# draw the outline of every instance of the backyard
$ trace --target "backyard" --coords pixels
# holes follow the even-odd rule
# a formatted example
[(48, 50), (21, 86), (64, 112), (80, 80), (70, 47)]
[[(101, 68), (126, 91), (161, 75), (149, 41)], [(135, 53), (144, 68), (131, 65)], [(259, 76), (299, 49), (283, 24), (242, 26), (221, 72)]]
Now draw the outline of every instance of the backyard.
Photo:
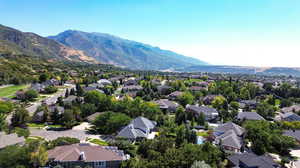
[(29, 85), (12, 85), (14, 86), (9, 86), (1, 88), (0, 89), (0, 97), (11, 98), (13, 98), (15, 93), (19, 90), (28, 88)]

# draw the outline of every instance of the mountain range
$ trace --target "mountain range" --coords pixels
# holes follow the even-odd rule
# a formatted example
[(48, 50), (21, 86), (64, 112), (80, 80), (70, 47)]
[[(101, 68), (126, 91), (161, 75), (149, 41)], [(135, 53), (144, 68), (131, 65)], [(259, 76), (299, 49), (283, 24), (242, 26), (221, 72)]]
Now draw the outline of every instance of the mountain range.
[(49, 61), (68, 62), (80, 62), (94, 64), (111, 64), (116, 66), (130, 68), (130, 69), (151, 70), (189, 72), (201, 72), (224, 73), (247, 74), (276, 75), (291, 75), (300, 77), (300, 69), (298, 68), (271, 67), (265, 68), (234, 66), (224, 66), (210, 65), (203, 61), (175, 53), (171, 51), (161, 49), (150, 45), (137, 42), (102, 33), (89, 33), (80, 31), (70, 30), (65, 31), (55, 36), (43, 37), (33, 33), (20, 31), (6, 26), (0, 25), (0, 57), (5, 54), (6, 60), (8, 55), (21, 55), (39, 58)]
[(8, 27), (0, 25), (0, 53), (10, 53), (13, 55), (29, 55), (34, 57), (38, 57), (45, 58), (51, 60), (56, 60), (61, 61), (65, 60), (78, 62), (82, 62), (97, 63), (97, 61), (93, 58), (85, 55), (82, 51), (71, 48), (64, 45), (55, 41), (38, 35), (33, 33), (22, 32), (18, 30)]
[(191, 66), (200, 65), (207, 65), (207, 63), (194, 58), (184, 56), (171, 51), (165, 50), (145, 44), (137, 42), (124, 39), (114, 36), (108, 34), (100, 33), (90, 33), (79, 31), (72, 30), (68, 30), (59, 34), (55, 36), (49, 36), (48, 38), (55, 40), (67, 46), (78, 50), (82, 50), (86, 55), (92, 57), (98, 61), (108, 64), (112, 64), (117, 66), (126, 67), (133, 69), (156, 70), (172, 70), (179, 67), (183, 68)]

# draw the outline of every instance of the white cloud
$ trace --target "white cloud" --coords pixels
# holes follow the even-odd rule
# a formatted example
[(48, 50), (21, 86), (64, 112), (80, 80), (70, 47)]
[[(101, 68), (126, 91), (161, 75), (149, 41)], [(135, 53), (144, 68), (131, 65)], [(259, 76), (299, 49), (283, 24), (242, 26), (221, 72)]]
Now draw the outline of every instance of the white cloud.
[(197, 58), (201, 60), (206, 61), (212, 64), (225, 65), (257, 66), (263, 66), (296, 67), (300, 67), (300, 41), (291, 41), (269, 42), (242, 41), (240, 42), (225, 42), (221, 43), (201, 44), (190, 44), (184, 45), (168, 46), (164, 48), (189, 56)]

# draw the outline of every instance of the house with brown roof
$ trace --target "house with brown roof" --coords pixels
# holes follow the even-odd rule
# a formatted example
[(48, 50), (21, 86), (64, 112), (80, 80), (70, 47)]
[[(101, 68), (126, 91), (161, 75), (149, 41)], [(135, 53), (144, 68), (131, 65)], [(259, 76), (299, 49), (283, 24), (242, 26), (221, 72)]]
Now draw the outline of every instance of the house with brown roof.
[(117, 147), (109, 146), (94, 146), (87, 144), (75, 144), (71, 145), (59, 146), (53, 149), (48, 151), (49, 166), (61, 165), (65, 168), (73, 168), (76, 166), (86, 167), (87, 166), (94, 168), (119, 168), (122, 161), (126, 160), (126, 157), (123, 151), (118, 149)]

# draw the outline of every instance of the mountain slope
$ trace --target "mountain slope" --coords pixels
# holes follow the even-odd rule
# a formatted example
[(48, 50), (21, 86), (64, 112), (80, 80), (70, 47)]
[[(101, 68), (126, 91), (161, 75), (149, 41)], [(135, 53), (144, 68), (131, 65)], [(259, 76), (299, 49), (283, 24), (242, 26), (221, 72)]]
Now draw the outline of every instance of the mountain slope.
[(67, 46), (80, 50), (84, 51), (85, 54), (92, 57), (101, 62), (115, 65), (122, 66), (134, 69), (158, 70), (173, 69), (180, 67), (182, 68), (195, 65), (205, 65), (206, 63), (199, 60), (181, 55), (170, 51), (164, 50), (141, 43), (124, 39), (110, 35), (101, 33), (89, 33), (78, 31), (69, 30), (54, 36), (48, 37), (57, 41)]
[(15, 29), (0, 25), (0, 53), (10, 53), (14, 55), (25, 55), (39, 57), (49, 59), (59, 60), (63, 61), (64, 60), (80, 62), (86, 62), (97, 63), (94, 59), (85, 55), (82, 51), (76, 50), (61, 44), (53, 40), (46, 38), (40, 36), (33, 33), (26, 33)]
[(219, 73), (238, 74), (250, 74), (255, 75), (253, 74), (260, 75), (281, 76), (281, 75), (285, 76), (289, 76), (290, 75), (300, 77), (300, 68), (284, 67), (256, 67), (236, 66), (228, 66), (216, 65), (213, 65), (209, 66), (193, 66), (180, 69), (181, 68), (176, 69), (176, 71), (183, 72), (200, 72)]

